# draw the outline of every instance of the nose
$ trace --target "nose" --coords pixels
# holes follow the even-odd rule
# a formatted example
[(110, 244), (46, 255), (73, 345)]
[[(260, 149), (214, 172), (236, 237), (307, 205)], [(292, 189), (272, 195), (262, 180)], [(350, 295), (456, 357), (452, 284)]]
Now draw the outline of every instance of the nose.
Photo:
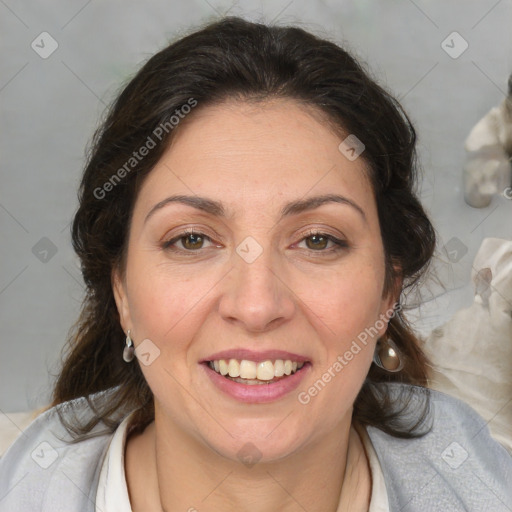
[(265, 251), (253, 262), (249, 263), (237, 254), (233, 254), (233, 267), (224, 280), (224, 289), (219, 304), (219, 312), (224, 320), (234, 324), (239, 324), (244, 330), (252, 332), (263, 332), (276, 327), (290, 320), (294, 315), (296, 308), (296, 303), (293, 292), (286, 283), (285, 277), (276, 260), (269, 251)]

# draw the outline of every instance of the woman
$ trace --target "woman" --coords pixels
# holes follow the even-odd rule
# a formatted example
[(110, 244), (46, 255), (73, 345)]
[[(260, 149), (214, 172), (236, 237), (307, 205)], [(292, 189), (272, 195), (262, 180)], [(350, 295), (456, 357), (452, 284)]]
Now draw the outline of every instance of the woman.
[(0, 465), (0, 510), (283, 511), (479, 510), (505, 510), (512, 505), (512, 462), (505, 450), (492, 440), (482, 419), (464, 403), (425, 389), (427, 362), (397, 303), (402, 289), (413, 285), (427, 267), (436, 243), (433, 229), (415, 195), (415, 131), (397, 102), (373, 81), (344, 49), (296, 28), (278, 28), (227, 18), (185, 37), (153, 56), (120, 94), (95, 138), (80, 188), (80, 205), (73, 224), (73, 239), (88, 292), (71, 347), (55, 389), (54, 407), (39, 417), (7, 453)]

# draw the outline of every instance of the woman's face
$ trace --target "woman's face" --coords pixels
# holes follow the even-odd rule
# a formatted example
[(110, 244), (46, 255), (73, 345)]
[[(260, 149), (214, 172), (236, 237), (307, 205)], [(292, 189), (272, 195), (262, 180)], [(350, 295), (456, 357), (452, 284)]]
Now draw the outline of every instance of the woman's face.
[[(125, 273), (120, 278), (115, 274), (115, 294), (124, 330), (130, 329), (142, 370), (155, 398), (156, 418), (212, 450), (234, 460), (245, 455), (273, 461), (313, 445), (350, 423), (352, 407), (370, 366), (376, 341), (386, 328), (382, 318), (393, 306), (393, 297), (384, 297), (384, 256), (375, 201), (362, 158), (349, 159), (338, 149), (342, 140), (320, 118), (292, 100), (277, 100), (261, 104), (233, 102), (198, 110), (180, 127), (172, 144), (145, 181), (136, 200), (130, 231)], [(244, 382), (234, 381), (239, 370)], [(329, 196), (338, 200), (316, 200)]]

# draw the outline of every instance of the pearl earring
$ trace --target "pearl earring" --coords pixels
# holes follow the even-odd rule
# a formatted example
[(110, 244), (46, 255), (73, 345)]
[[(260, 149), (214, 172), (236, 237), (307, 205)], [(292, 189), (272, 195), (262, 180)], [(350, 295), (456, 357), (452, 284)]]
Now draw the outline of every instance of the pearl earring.
[(125, 346), (123, 352), (123, 360), (127, 363), (128, 363), (132, 362), (135, 356), (135, 348), (134, 348), (132, 340), (130, 336), (130, 330), (128, 330), (126, 337)]
[(379, 368), (392, 373), (396, 373), (403, 369), (404, 364), (400, 357), (400, 353), (395, 343), (387, 337), (379, 339), (376, 346), (374, 354), (373, 361)]

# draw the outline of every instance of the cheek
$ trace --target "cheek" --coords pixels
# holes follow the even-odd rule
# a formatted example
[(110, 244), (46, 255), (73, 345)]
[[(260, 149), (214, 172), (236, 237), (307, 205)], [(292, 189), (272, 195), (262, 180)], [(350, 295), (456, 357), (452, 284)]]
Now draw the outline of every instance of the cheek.
[(300, 295), (302, 300), (318, 318), (328, 338), (335, 340), (336, 348), (341, 350), (343, 346), (367, 327), (374, 324), (379, 315), (382, 305), (383, 273), (377, 264), (370, 264), (366, 265), (348, 265), (337, 272), (332, 273), (322, 280), (317, 280), (313, 288), (311, 280), (307, 288), (302, 287)]
[(164, 357), (163, 359), (177, 371), (179, 366), (196, 364), (195, 354), (189, 348), (193, 347), (193, 341), (212, 306), (211, 301), (215, 289), (225, 272), (201, 271), (192, 265), (182, 265), (182, 267), (162, 262), (161, 258), (150, 256), (142, 250), (137, 255), (134, 251), (126, 276), (131, 317), (135, 342), (148, 338), (155, 343)]
[(136, 346), (145, 340), (150, 340), (156, 348), (152, 348), (159, 355), (146, 366), (143, 357), (139, 358), (139, 363), (145, 378), (157, 401), (165, 397), (165, 402), (177, 404), (176, 410), (186, 410), (190, 405), (187, 390), (190, 386), (191, 370), (197, 362), (193, 348), (193, 342), (204, 321), (209, 291), (214, 284), (207, 279), (183, 275), (162, 265), (151, 266), (146, 263), (138, 267), (134, 263), (131, 268), (127, 270), (127, 279), (130, 313), (134, 330), (134, 338)]
[(188, 315), (193, 316), (201, 302), (201, 295), (204, 295), (197, 279), (183, 279), (165, 272), (160, 272), (153, 269), (143, 274), (143, 279), (132, 280), (132, 287), (129, 291), (130, 299), (129, 303), (131, 315), (139, 337), (147, 337), (152, 338), (157, 342), (162, 342), (166, 339), (174, 339), (178, 341), (181, 337), (173, 335), (191, 324), (185, 320)]
[(315, 293), (308, 296), (308, 305), (312, 313), (310, 321), (315, 321), (317, 332), (321, 333), (324, 349), (316, 366), (314, 375), (307, 385), (298, 390), (297, 400), (308, 412), (304, 420), (305, 424), (314, 423), (314, 418), (322, 417), (322, 431), (328, 431), (333, 428), (346, 416), (360, 391), (371, 364), (376, 340), (369, 334), (380, 314), (383, 279), (377, 266), (357, 269), (352, 266), (350, 272), (339, 274), (329, 282), (316, 289)]

